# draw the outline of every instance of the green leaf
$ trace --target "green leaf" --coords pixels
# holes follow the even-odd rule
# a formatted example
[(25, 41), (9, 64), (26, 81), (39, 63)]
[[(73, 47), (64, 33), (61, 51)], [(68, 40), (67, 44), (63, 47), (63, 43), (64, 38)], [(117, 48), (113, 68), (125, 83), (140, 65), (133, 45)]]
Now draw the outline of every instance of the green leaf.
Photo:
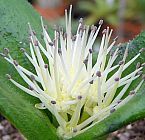
[[(6, 79), (5, 74), (9, 73), (19, 81), (20, 81), (18, 76), (13, 68), (13, 67), (6, 63), (4, 59), (0, 57), (0, 111), (13, 125), (19, 129), (24, 136), (25, 137), (30, 140), (40, 140), (57, 139), (56, 133), (56, 129), (51, 123), (48, 117), (48, 113), (37, 109), (33, 106), (37, 103), (39, 103), (39, 101), (33, 97), (30, 96), (20, 90), (14, 86)], [(28, 45), (20, 45), (19, 41), (20, 42), (29, 42), (27, 41), (28, 33), (28, 27), (27, 23), (30, 22), (38, 34), (41, 30), (40, 23), (40, 17), (33, 9), (29, 3), (25, 0), (0, 0), (0, 51), (2, 51), (4, 47), (8, 47), (10, 49), (12, 56), (18, 60), (20, 62), (25, 65), (27, 65), (26, 61), (23, 55), (18, 55), (18, 53), (20, 54), (19, 48), (22, 47), (20, 46), (26, 47), (27, 50)]]

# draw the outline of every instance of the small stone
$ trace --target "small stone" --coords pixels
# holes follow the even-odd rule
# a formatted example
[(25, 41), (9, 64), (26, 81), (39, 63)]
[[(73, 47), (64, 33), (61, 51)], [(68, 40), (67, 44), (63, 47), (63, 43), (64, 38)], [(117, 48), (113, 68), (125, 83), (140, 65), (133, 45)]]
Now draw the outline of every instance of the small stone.
[(10, 136), (8, 135), (6, 135), (2, 137), (2, 140), (11, 140)]

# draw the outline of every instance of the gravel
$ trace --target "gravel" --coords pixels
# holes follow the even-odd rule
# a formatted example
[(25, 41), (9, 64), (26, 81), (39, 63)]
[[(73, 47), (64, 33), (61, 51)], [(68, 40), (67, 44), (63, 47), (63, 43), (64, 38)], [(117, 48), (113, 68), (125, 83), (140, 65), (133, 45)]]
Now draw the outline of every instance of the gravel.
[(4, 117), (0, 116), (0, 140), (24, 140), (23, 136), (17, 131), (18, 130), (14, 128)]
[[(121, 129), (110, 134), (108, 138), (106, 139), (109, 140), (145, 140), (145, 119), (138, 121), (134, 123), (130, 124), (125, 127), (124, 127)], [(24, 140), (23, 136), (19, 133), (17, 129), (8, 122), (5, 118), (0, 115), (0, 140)]]

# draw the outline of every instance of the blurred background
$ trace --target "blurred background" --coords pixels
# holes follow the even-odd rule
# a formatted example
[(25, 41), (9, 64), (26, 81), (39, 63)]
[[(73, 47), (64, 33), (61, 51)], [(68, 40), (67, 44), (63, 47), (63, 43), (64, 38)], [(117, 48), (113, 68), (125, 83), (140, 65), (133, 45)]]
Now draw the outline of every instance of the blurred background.
[[(69, 5), (71, 4), (73, 5), (73, 9), (72, 18), (73, 25), (72, 29), (75, 31), (76, 27), (78, 24), (78, 19), (83, 17), (85, 21), (86, 24), (90, 25), (95, 24), (93, 25), (97, 25), (99, 20), (102, 19), (104, 20), (103, 28), (102, 29), (107, 27), (108, 26), (114, 30), (113, 38), (114, 37), (119, 36), (119, 41), (117, 42), (126, 42), (133, 39), (133, 38), (143, 30), (145, 29), (145, 0), (28, 0), (37, 11), (42, 15), (44, 19), (46, 19), (49, 23), (52, 28), (54, 24), (58, 24), (62, 26), (66, 26), (64, 24), (64, 9), (69, 9)], [(109, 135), (108, 139), (106, 140), (145, 140), (145, 120), (141, 120), (127, 126)], [(24, 140), (23, 136), (1, 115), (0, 116), (0, 140)], [(101, 38), (101, 33), (100, 36)]]
[(47, 20), (51, 23), (60, 22), (61, 25), (64, 25), (63, 21), (64, 17), (64, 9), (68, 9), (70, 4), (74, 5), (73, 6), (73, 12), (72, 16), (73, 20), (73, 28), (77, 27), (78, 19), (83, 17), (85, 19), (85, 23), (89, 25), (93, 25), (91, 24), (97, 25), (98, 21), (101, 19), (105, 20), (104, 21), (104, 29), (107, 25), (108, 26), (115, 30), (114, 31), (114, 36), (119, 36), (119, 42), (125, 42), (134, 38), (141, 30), (145, 29), (145, 0), (28, 0), (39, 13)]

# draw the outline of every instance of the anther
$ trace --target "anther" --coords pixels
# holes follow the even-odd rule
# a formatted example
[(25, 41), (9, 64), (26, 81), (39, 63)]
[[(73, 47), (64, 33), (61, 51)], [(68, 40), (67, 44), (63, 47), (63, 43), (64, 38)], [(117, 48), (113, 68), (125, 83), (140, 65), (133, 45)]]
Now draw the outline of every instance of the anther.
[(136, 69), (139, 69), (141, 67), (141, 63), (139, 61), (136, 65)]
[(44, 25), (44, 29), (47, 30), (48, 28), (48, 26), (46, 25)]
[(8, 79), (8, 80), (12, 79), (10, 74), (6, 74), (6, 76)]
[(94, 53), (93, 52), (93, 50), (91, 49), (89, 49), (90, 54)]
[(133, 90), (129, 92), (129, 95), (134, 95), (135, 93), (135, 91)]
[(17, 66), (18, 66), (18, 62), (15, 60), (13, 60), (14, 65)]
[(23, 54), (24, 53), (27, 51), (23, 48), (20, 48), (20, 50)]
[(116, 111), (115, 108), (112, 108), (110, 111), (110, 113), (112, 113)]
[(76, 35), (75, 35), (71, 37), (72, 41), (75, 41), (76, 39)]
[(52, 42), (47, 43), (51, 46), (53, 46), (55, 44)]
[(4, 54), (7, 55), (9, 54), (9, 49), (8, 48), (4, 48)]
[(117, 102), (118, 104), (122, 102), (122, 100), (118, 100)]
[(105, 34), (107, 30), (105, 28), (102, 32), (102, 34)]
[(58, 31), (58, 26), (56, 25), (54, 25), (53, 28), (55, 31)]
[(119, 76), (118, 78), (117, 76), (114, 80), (117, 82), (120, 80)]
[(29, 87), (28, 85), (29, 90), (33, 91), (35, 89), (29, 85)]
[(120, 66), (124, 64), (124, 63), (123, 59), (122, 61), (119, 61), (119, 64)]
[(145, 48), (141, 48), (139, 51), (139, 53), (143, 53), (141, 52), (145, 51)]
[(33, 35), (36, 35), (36, 33), (33, 29), (32, 33), (33, 31)]
[(91, 25), (91, 29), (94, 33), (97, 29), (97, 27), (93, 25), (92, 27)]
[(100, 20), (99, 23), (99, 25), (102, 25), (103, 24), (103, 20)]
[(87, 58), (82, 62), (86, 65), (88, 62), (88, 58)]
[(102, 72), (98, 71), (96, 72), (96, 76), (101, 77), (101, 73)]
[(88, 83), (93, 84), (93, 80), (92, 80)]
[(56, 101), (52, 100), (51, 103), (52, 104), (56, 104)]
[(35, 47), (36, 46), (38, 46), (38, 41), (36, 39), (34, 42)]
[(35, 77), (32, 75), (30, 75), (30, 79), (33, 81), (35, 81)]
[(81, 100), (82, 98), (81, 94), (80, 96), (79, 94), (78, 99)]
[(45, 64), (44, 67), (45, 68), (47, 69), (48, 68), (48, 64)]
[(80, 18), (79, 21), (79, 23), (83, 24), (83, 18)]
[(73, 133), (76, 133), (77, 131), (77, 129), (75, 127), (73, 130)]

